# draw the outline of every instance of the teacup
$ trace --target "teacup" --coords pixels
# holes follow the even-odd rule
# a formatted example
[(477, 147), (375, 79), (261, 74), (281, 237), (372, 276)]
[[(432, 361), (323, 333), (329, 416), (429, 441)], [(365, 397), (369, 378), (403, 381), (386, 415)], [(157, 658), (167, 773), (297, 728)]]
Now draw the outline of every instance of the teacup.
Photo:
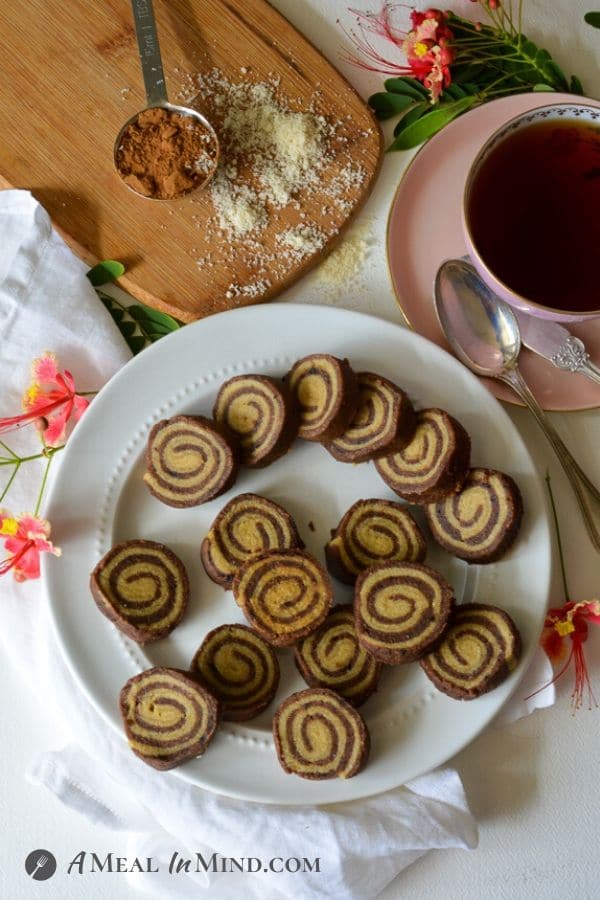
[(482, 278), (493, 291), (512, 306), (531, 315), (556, 321), (575, 322), (600, 317), (600, 268), (598, 264), (600, 249), (600, 107), (575, 102), (548, 105), (519, 115), (504, 124), (486, 141), (471, 165), (464, 188), (462, 209), (463, 229), (469, 255)]

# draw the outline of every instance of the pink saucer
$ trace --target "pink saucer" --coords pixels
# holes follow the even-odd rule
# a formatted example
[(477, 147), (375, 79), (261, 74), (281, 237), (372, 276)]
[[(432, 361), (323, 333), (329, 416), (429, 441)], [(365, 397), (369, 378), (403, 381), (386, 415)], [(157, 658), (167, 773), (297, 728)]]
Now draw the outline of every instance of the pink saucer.
[[(424, 145), (409, 165), (398, 187), (390, 212), (387, 237), (389, 268), (398, 303), (409, 325), (416, 331), (444, 348), (449, 349), (436, 318), (432, 297), (434, 278), (440, 263), (447, 258), (464, 256), (466, 252), (461, 223), (461, 207), (463, 186), (471, 161), (484, 142), (502, 123), (524, 111), (552, 103), (573, 101), (573, 95), (540, 93), (501, 98), (470, 111), (451, 123)], [(522, 372), (541, 405), (548, 410), (571, 411), (600, 407), (600, 387), (581, 375), (560, 371), (547, 361), (524, 349), (520, 358)], [(569, 331), (583, 338), (592, 359), (600, 363), (600, 319), (569, 327)], [(519, 404), (515, 395), (501, 383), (483, 378), (493, 394), (503, 400)], [(585, 103), (600, 106), (600, 101), (586, 99)]]

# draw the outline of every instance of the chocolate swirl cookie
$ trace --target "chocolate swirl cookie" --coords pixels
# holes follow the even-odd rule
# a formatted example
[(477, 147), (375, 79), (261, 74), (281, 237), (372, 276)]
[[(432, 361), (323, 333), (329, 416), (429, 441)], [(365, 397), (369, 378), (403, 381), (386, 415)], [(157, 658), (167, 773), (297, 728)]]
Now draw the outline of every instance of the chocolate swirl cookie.
[(345, 583), (354, 584), (360, 572), (382, 561), (398, 561), (421, 562), (426, 556), (426, 544), (422, 532), (412, 516), (404, 506), (393, 501), (369, 499), (357, 501), (345, 514), (332, 534), (332, 538), (325, 547), (327, 566), (332, 575)]
[(299, 416), (296, 404), (287, 387), (266, 376), (252, 374), (236, 376), (225, 382), (219, 390), (213, 410), (213, 417), (216, 422), (235, 436), (241, 448), (241, 461), (245, 466), (257, 468), (266, 466), (286, 453), (289, 449), (298, 432)]
[(189, 600), (189, 584), (186, 569), (178, 557), (165, 545), (151, 541), (139, 539), (120, 543), (109, 550), (96, 566), (90, 577), (90, 589), (99, 610), (125, 634), (141, 645), (165, 637), (177, 626), (183, 616)]
[(470, 438), (460, 423), (443, 410), (434, 408), (422, 410), (417, 413), (417, 426), (413, 439), (403, 449), (376, 461), (376, 468), (385, 482), (394, 492), (407, 501), (419, 504), (435, 502), (459, 489), (467, 473), (470, 459)]
[(246, 721), (256, 716), (272, 702), (278, 688), (280, 673), (277, 657), (271, 647), (257, 634), (245, 625), (232, 624), (220, 626), (209, 632), (194, 657), (191, 668), (193, 672), (222, 705), (223, 719), (231, 721)]
[(245, 493), (233, 498), (220, 512), (213, 523), (201, 546), (201, 556), (204, 567), (210, 578), (227, 589), (231, 587), (237, 569), (250, 557), (262, 552), (275, 549), (302, 549), (304, 545), (299, 535), (294, 521), (288, 512), (273, 501), (252, 493)]
[(499, 685), (516, 668), (521, 652), (521, 639), (515, 624), (507, 612), (495, 606), (478, 603), (469, 603), (457, 607), (452, 616), (446, 633), (436, 648), (421, 659), (420, 663), (425, 673), (439, 690), (456, 699), (467, 700), (473, 699)]
[(511, 477), (496, 470), (481, 468), (471, 468), (468, 473), (460, 491), (436, 503), (427, 506), (425, 511), (432, 535), (441, 546), (456, 556), (468, 562), (487, 563), (500, 559), (514, 542), (520, 527), (523, 511), (522, 497), (518, 487)]
[(348, 703), (332, 691), (321, 688), (303, 690), (293, 694), (284, 701), (276, 712), (273, 723), (273, 731), (278, 758), (284, 771), (308, 779), (349, 778), (357, 774), (366, 764), (370, 747), (370, 736), (362, 716)]
[(214, 422), (202, 416), (181, 416), (157, 422), (150, 431), (146, 453), (147, 469), (144, 480), (152, 494), (167, 505), (175, 507), (189, 507), (201, 504), (223, 493), (234, 483), (237, 473), (237, 462), (233, 445)]
[(358, 643), (352, 604), (335, 607), (321, 626), (312, 634), (301, 640), (294, 649), (296, 666), (309, 686), (328, 688), (339, 694), (355, 707), (361, 705), (376, 690), (381, 672), (381, 664)]
[(397, 386), (382, 376), (368, 372), (358, 374), (359, 398), (357, 412), (347, 429), (342, 435), (325, 445), (328, 450), (338, 461), (352, 463), (375, 459), (398, 451), (410, 441), (414, 434), (416, 426), (416, 416), (412, 405), (406, 394)]
[(203, 753), (214, 735), (219, 720), (219, 703), (213, 696), (187, 673), (177, 669), (158, 667), (144, 671), (128, 680), (120, 692), (120, 708), (129, 744), (133, 752), (148, 765), (160, 770), (170, 769)]
[(410, 662), (423, 656), (443, 633), (454, 604), (453, 591), (451, 587), (439, 573), (423, 565), (406, 563), (382, 563), (360, 574), (356, 582), (354, 605), (358, 639), (362, 646), (382, 662), (392, 665)]
[(300, 424), (298, 436), (306, 440), (323, 442), (333, 439), (345, 431), (356, 412), (358, 401), (358, 388), (356, 376), (347, 360), (343, 360), (327, 354), (313, 354), (299, 360), (294, 364), (287, 377), (290, 389), (296, 398), (300, 409)]
[(268, 551), (251, 558), (238, 570), (233, 583), (234, 596), (252, 627), (273, 646), (289, 646), (316, 629), (325, 619), (332, 603), (333, 595), (330, 581), (323, 567), (308, 553), (298, 550)]

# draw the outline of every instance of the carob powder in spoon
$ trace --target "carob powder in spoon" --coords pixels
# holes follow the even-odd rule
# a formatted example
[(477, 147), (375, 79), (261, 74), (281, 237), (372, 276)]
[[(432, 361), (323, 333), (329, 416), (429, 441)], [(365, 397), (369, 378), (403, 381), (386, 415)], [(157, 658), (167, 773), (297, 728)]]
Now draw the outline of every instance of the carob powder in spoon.
[(116, 165), (122, 179), (136, 192), (150, 198), (164, 200), (178, 198), (192, 191), (209, 178), (216, 164), (217, 149), (212, 134), (194, 118), (163, 107), (154, 107), (143, 110), (124, 130), (116, 155)]

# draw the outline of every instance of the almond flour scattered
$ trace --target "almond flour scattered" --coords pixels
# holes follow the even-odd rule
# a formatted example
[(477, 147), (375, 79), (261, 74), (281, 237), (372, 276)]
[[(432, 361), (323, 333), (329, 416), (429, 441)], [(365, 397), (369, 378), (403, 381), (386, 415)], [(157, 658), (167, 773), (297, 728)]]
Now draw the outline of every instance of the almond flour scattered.
[(317, 278), (326, 287), (335, 293), (357, 277), (362, 269), (369, 253), (371, 233), (369, 222), (354, 226), (344, 238), (341, 244), (337, 246), (321, 264), (316, 271)]
[[(334, 239), (362, 190), (367, 174), (354, 151), (367, 133), (354, 133), (352, 120), (331, 121), (321, 107), (321, 96), (316, 90), (310, 102), (284, 95), (277, 76), (256, 82), (251, 71), (240, 72), (241, 81), (233, 81), (217, 68), (204, 73), (184, 76), (179, 100), (202, 111), (216, 128), (220, 144), (220, 162), (216, 173), (199, 203), (198, 213), (192, 217), (205, 240), (194, 261), (204, 276), (220, 279), (220, 293), (215, 287), (214, 310), (263, 299), (286, 284), (297, 269), (317, 260), (330, 241)], [(204, 212), (207, 205), (211, 208), (208, 218)]]

